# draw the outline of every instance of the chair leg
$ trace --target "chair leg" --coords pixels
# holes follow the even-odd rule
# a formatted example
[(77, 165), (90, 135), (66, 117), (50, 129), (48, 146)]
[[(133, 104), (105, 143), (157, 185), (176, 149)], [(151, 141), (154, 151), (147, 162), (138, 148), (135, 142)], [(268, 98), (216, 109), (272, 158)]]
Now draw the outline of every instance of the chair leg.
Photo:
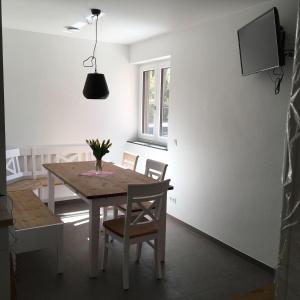
[(40, 199), (41, 201), (42, 199), (42, 188), (40, 188), (42, 187), (38, 188), (38, 196)]
[(103, 214), (104, 208), (100, 208), (100, 215), (99, 213), (100, 217), (100, 231), (103, 232), (104, 231), (103, 227), (104, 217), (103, 219)]
[(102, 271), (105, 271), (106, 270), (108, 254), (108, 244), (109, 236), (106, 232), (105, 230), (104, 235), (104, 240), (102, 254), (101, 267)]
[(107, 219), (107, 207), (103, 207), (103, 221), (106, 221)]
[(115, 220), (118, 216), (118, 208), (114, 206), (113, 209), (113, 217)]
[(129, 288), (129, 247), (128, 240), (126, 243), (124, 240), (123, 251), (123, 263), (122, 267), (123, 283), (123, 288), (124, 290), (128, 290)]
[[(103, 226), (103, 222), (107, 220), (107, 207), (104, 207), (100, 208), (100, 215), (102, 215), (102, 216), (100, 223), (100, 227), (102, 233), (104, 230)], [(101, 211), (102, 209), (102, 213)]]
[(142, 248), (143, 243), (142, 242), (138, 242), (140, 243), (137, 243), (137, 247), (136, 258), (136, 262), (139, 262), (140, 261)]
[[(115, 205), (113, 208), (113, 219), (116, 219), (118, 216), (118, 209)], [(113, 242), (114, 240), (112, 236), (110, 241)]]
[(157, 279), (161, 279), (162, 278), (161, 265), (161, 252), (159, 243), (158, 239), (155, 239), (154, 242), (155, 259), (155, 264)]

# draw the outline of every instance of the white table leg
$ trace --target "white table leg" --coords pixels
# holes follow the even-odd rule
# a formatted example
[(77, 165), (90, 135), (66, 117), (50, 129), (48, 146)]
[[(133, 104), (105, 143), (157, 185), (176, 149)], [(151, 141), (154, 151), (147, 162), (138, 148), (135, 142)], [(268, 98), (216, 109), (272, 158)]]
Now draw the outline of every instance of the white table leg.
[(90, 199), (89, 210), (89, 273), (91, 278), (97, 277), (98, 273), (98, 265), (99, 257), (98, 259), (99, 245), (99, 238), (100, 216), (100, 211), (99, 206), (94, 204), (92, 199), (91, 201)]
[(163, 217), (162, 231), (160, 245), (161, 249), (160, 250), (161, 262), (165, 262), (165, 257), (166, 239), (166, 209), (166, 202), (165, 200), (165, 205), (162, 205), (162, 211), (164, 218)]
[(54, 178), (53, 174), (49, 171), (48, 172), (48, 207), (54, 214), (55, 209), (54, 196)]
[(162, 238), (161, 243), (161, 262), (165, 262), (166, 241), (166, 220), (164, 220), (163, 231), (162, 230), (161, 240)]

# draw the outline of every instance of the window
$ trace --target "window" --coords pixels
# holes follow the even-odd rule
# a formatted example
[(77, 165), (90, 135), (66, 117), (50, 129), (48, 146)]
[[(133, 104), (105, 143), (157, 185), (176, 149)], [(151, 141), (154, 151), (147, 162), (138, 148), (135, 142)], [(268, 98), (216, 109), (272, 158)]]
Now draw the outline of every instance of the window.
[(166, 143), (168, 135), (169, 114), (170, 94), (170, 84), (171, 70), (169, 62), (160, 62), (154, 64), (141, 66), (140, 71), (140, 111), (139, 109), (140, 119), (139, 138), (145, 140), (152, 141), (150, 142)]
[(150, 70), (148, 71), (144, 71), (143, 74), (143, 105), (142, 103), (143, 109), (143, 122), (142, 133), (144, 134), (148, 134), (153, 135), (154, 133), (154, 116), (156, 107), (155, 98), (155, 72), (154, 70)]
[(170, 67), (166, 68), (161, 69), (161, 86), (160, 113), (160, 136), (167, 137), (168, 135), (168, 120), (169, 112), (170, 92)]

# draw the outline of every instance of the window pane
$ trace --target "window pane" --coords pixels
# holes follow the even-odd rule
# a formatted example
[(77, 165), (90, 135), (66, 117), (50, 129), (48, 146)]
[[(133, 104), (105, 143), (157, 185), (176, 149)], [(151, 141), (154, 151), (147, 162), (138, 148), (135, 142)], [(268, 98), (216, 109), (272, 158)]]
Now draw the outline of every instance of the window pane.
[(169, 112), (170, 92), (170, 68), (165, 68), (161, 70), (161, 95), (160, 124), (160, 135), (164, 137), (168, 137), (168, 120)]
[(144, 71), (143, 74), (143, 127), (142, 129), (144, 134), (149, 134), (153, 135), (154, 133), (154, 125), (155, 103), (155, 74), (154, 70), (150, 70), (148, 71)]

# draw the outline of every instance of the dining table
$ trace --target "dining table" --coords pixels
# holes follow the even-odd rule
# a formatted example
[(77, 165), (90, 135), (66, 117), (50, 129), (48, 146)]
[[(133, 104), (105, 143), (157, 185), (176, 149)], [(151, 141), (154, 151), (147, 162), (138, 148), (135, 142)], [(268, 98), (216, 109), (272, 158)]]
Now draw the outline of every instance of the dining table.
[[(48, 206), (55, 214), (55, 178), (60, 179), (63, 183), (66, 186), (88, 204), (89, 214), (89, 276), (93, 278), (98, 276), (99, 264), (100, 209), (105, 207), (121, 205), (127, 203), (127, 197), (128, 185), (133, 184), (150, 184), (156, 182), (155, 178), (148, 177), (140, 173), (122, 167), (110, 162), (103, 162), (103, 168), (99, 175), (95, 171), (95, 161), (80, 161), (78, 162), (54, 163), (42, 164), (48, 173)], [(161, 244), (162, 262), (165, 258), (166, 222), (166, 202), (162, 209), (162, 214), (164, 217), (164, 229), (161, 238)], [(168, 189), (174, 189), (171, 185)]]

